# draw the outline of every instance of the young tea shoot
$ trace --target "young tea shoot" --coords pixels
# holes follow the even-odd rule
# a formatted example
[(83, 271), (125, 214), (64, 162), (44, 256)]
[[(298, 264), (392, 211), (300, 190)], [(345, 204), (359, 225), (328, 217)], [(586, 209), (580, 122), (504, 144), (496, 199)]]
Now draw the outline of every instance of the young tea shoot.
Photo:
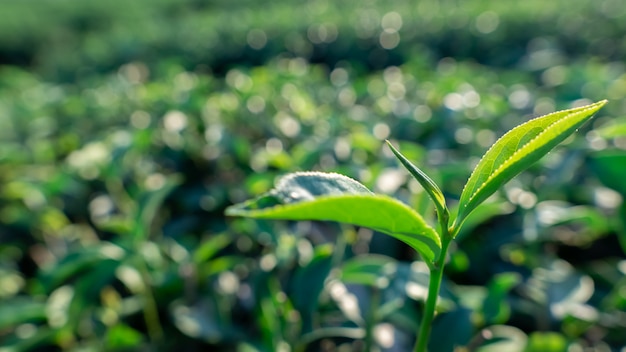
[(430, 269), (428, 293), (414, 350), (418, 352), (426, 351), (447, 253), (448, 247), (460, 230), (468, 216), (490, 196), (507, 182), (540, 159), (579, 128), (608, 102), (603, 100), (589, 105), (556, 112), (533, 119), (514, 128), (498, 139), (484, 155), (471, 174), (461, 193), (457, 213), (451, 216), (443, 193), (436, 183), (388, 142), (389, 147), (400, 162), (422, 186), (434, 203), (438, 219), (438, 228), (431, 227), (421, 215), (400, 201), (386, 195), (373, 193), (363, 185), (348, 177), (334, 173), (310, 172), (297, 172), (282, 177), (276, 184), (275, 188), (255, 199), (226, 208), (226, 215), (265, 219), (334, 221), (370, 228), (398, 239), (416, 250)]

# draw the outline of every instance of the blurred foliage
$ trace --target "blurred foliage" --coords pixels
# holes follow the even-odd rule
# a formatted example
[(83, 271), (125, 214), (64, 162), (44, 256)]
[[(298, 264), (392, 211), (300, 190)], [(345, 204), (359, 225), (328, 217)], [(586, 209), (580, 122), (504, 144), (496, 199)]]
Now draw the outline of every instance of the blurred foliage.
[[(281, 223), (223, 218), (224, 207), (269, 190), (276, 175), (299, 170), (339, 171), (380, 192), (397, 196), (431, 218), (434, 211), (422, 189), (403, 172), (382, 142), (386, 137), (398, 142), (403, 152), (448, 190), (460, 189), (478, 158), (498, 136), (529, 117), (606, 98), (611, 102), (572, 140), (513, 181), (471, 220), (452, 251), (433, 334), (431, 350), (510, 351), (621, 351), (626, 345), (626, 188), (626, 137), (623, 126), (626, 97), (625, 43), (626, 9), (619, 0), (487, 2), (479, 1), (247, 1), (151, 0), (94, 2), (42, 0), (3, 2), (0, 21), (0, 351), (153, 350), (279, 351), (358, 350), (370, 345), (385, 351), (403, 351), (414, 343), (428, 272), (406, 246), (371, 231), (323, 223)], [(452, 203), (460, 194), (446, 194)]]

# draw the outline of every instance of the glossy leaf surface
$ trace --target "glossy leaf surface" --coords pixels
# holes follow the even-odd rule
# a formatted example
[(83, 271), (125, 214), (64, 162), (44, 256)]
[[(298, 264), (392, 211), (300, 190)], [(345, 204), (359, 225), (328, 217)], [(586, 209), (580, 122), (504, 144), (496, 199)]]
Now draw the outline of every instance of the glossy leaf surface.
[(497, 140), (481, 159), (468, 180), (460, 197), (459, 212), (453, 227), (456, 232), (468, 215), (500, 187), (546, 154), (580, 127), (608, 102), (604, 100), (593, 104), (553, 113), (536, 118), (514, 128)]
[(367, 227), (385, 233), (402, 241), (420, 253), (424, 259), (432, 263), (438, 257), (441, 247), (440, 239), (434, 229), (424, 222), (421, 216), (403, 203), (388, 196), (374, 194), (361, 184), (351, 178), (333, 173), (303, 172), (290, 174), (280, 179), (274, 189), (254, 200), (229, 207), (226, 211), (226, 215), (268, 219), (299, 220), (315, 220), (334, 221)]

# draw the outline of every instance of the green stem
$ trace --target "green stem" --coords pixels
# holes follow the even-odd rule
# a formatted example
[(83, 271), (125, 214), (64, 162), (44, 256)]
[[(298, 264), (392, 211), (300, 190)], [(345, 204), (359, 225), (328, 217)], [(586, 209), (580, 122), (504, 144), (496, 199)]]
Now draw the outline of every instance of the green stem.
[(162, 342), (163, 334), (163, 330), (159, 320), (158, 307), (153, 292), (151, 284), (147, 265), (144, 261), (140, 259), (141, 267), (138, 268), (145, 286), (145, 290), (144, 294), (145, 304), (143, 311), (144, 319), (149, 338), (153, 344), (157, 345)]
[(365, 336), (364, 351), (371, 351), (374, 343), (374, 329), (376, 321), (376, 312), (380, 304), (381, 293), (379, 287), (372, 287), (371, 290), (370, 304), (365, 323)]
[(444, 227), (442, 239), (442, 250), (440, 256), (435, 265), (431, 267), (429, 280), (428, 295), (424, 308), (423, 316), (421, 322), (414, 350), (416, 352), (426, 352), (429, 337), (432, 324), (434, 318), (437, 300), (443, 276), (445, 262), (449, 246), (452, 240), (449, 235), (447, 229)]

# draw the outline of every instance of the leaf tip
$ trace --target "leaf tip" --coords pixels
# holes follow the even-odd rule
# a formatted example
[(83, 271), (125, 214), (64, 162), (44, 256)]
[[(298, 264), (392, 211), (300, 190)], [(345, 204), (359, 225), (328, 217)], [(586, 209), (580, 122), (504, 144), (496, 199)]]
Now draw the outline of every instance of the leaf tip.
[(595, 103), (588, 105), (587, 108), (595, 109), (596, 111), (599, 110), (605, 105), (609, 102), (608, 99), (604, 99), (599, 101), (598, 101)]

